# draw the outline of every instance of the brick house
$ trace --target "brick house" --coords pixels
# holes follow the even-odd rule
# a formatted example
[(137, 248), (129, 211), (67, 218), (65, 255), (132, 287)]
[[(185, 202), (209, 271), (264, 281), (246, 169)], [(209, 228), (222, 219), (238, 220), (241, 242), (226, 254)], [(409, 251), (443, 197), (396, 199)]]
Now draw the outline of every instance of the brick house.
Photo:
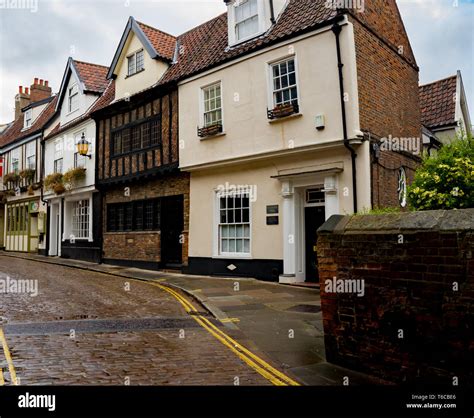
[(180, 172), (178, 165), (178, 99), (177, 86), (173, 83), (163, 86), (157, 83), (173, 63), (177, 40), (172, 36), (137, 21), (132, 16), (127, 24), (107, 75), (108, 79), (113, 81), (103, 96), (104, 103), (98, 105), (92, 115), (96, 122), (97, 155), (96, 183), (102, 195), (103, 221), (102, 246), (104, 262), (155, 269), (162, 268), (180, 268), (187, 263), (187, 242), (189, 210), (189, 174)]
[(418, 68), (395, 0), (375, 0), (365, 3), (365, 10), (333, 8), (331, 2), (310, 0), (266, 1), (251, 0), (241, 1), (226, 0), (227, 12), (177, 37), (177, 52), (173, 63), (160, 80), (160, 85), (178, 82), (180, 120), (180, 169), (191, 173), (190, 196), (191, 203), (188, 272), (195, 274), (250, 276), (289, 283), (317, 279), (315, 246), (317, 228), (331, 215), (358, 211), (379, 206), (406, 206), (406, 187), (420, 161), (421, 143), (421, 126), (418, 87)]
[(45, 253), (46, 243), (46, 206), (42, 198), (42, 174), (41, 141), (50, 128), (50, 123), (55, 114), (55, 106), (58, 96), (52, 96), (52, 91), (47, 80), (35, 78), (33, 83), (29, 88), (20, 86), (19, 91), (15, 98), (15, 118), (0, 134), (0, 153), (2, 160), (2, 196), (1, 211), (2, 215), (0, 223), (3, 227), (1, 233), (4, 248), (9, 251), (34, 252)]
[[(110, 82), (105, 78), (109, 67), (78, 61), (69, 57), (64, 73), (55, 108), (57, 114), (51, 132), (43, 139), (44, 155), (44, 170), (43, 174), (45, 179), (58, 178), (57, 183), (52, 183), (53, 187), (45, 188), (43, 199), (48, 203), (48, 226), (47, 255), (98, 262), (101, 260), (101, 227), (99, 223), (101, 218), (101, 200), (95, 184), (96, 153), (94, 149), (96, 128), (95, 123), (90, 117), (90, 113), (95, 110), (95, 106), (103, 103), (101, 97)], [(78, 152), (78, 145), (85, 141), (90, 145), (85, 157)]]

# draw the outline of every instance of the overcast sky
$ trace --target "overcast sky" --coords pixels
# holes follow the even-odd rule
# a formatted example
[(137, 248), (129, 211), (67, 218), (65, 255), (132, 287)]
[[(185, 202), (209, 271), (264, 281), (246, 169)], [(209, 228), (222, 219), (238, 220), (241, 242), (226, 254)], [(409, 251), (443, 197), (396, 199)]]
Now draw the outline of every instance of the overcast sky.
[[(35, 76), (49, 81), (54, 93), (58, 90), (68, 57), (104, 65), (110, 64), (128, 18), (131, 14), (138, 20), (175, 35), (179, 34), (225, 11), (224, 0), (37, 0), (37, 11), (34, 6), (36, 0), (17, 0), (18, 3), (32, 3), (32, 10), (1, 8), (13, 0), (0, 0), (0, 123), (10, 122), (13, 118), (14, 98), (19, 85), (30, 86)], [(425, 83), (450, 76), (460, 69), (462, 73), (471, 113), (474, 121), (474, 32), (473, 28), (474, 14), (474, 0), (397, 0), (420, 70), (420, 82)]]

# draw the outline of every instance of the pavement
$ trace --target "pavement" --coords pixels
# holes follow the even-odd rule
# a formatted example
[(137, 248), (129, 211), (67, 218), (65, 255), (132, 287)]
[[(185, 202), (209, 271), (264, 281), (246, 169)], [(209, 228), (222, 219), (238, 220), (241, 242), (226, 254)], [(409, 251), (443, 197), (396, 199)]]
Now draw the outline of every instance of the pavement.
[[(319, 290), (313, 287), (299, 287), (259, 281), (254, 279), (195, 276), (159, 271), (153, 271), (30, 254), (1, 252), (0, 257), (0, 271), (2, 271), (2, 259), (23, 260), (33, 261), (65, 268), (71, 268), (92, 274), (104, 274), (121, 278), (165, 284), (182, 292), (194, 300), (201, 314), (209, 316), (231, 337), (251, 351), (256, 353), (275, 367), (302, 384), (322, 386), (341, 385), (347, 376), (353, 385), (387, 384), (379, 379), (328, 363), (325, 359), (323, 326)], [(226, 376), (242, 375), (244, 384), (264, 384), (268, 383), (258, 375), (254, 375), (235, 363), (216, 347), (208, 349), (210, 343), (193, 322), (179, 316), (171, 301), (148, 296), (145, 303), (131, 304), (121, 293), (108, 316), (105, 303), (103, 311), (97, 312), (97, 303), (80, 302), (87, 307), (89, 319), (96, 319), (95, 324), (73, 323), (84, 318), (59, 318), (60, 324), (50, 323), (58, 319), (53, 315), (40, 315), (34, 328), (41, 330), (36, 333), (26, 324), (6, 322), (4, 328), (8, 338), (19, 339), (26, 335), (30, 341), (27, 347), (35, 343), (48, 345), (42, 340), (47, 330), (48, 342), (57, 338), (69, 328), (86, 334), (93, 344), (95, 332), (105, 333), (110, 340), (102, 343), (109, 348), (119, 343), (115, 336), (119, 333), (126, 339), (146, 339), (145, 344), (149, 350), (159, 350), (159, 343), (145, 335), (158, 328), (164, 337), (175, 328), (196, 334), (192, 344), (181, 353), (189, 364), (199, 351), (205, 350), (207, 358), (221, 358), (224, 372), (220, 378), (206, 376), (208, 384), (225, 384)], [(145, 384), (157, 384), (176, 383), (176, 379), (165, 378), (163, 382), (155, 379), (145, 380)], [(126, 314), (132, 306), (136, 310), (144, 310), (139, 319)], [(188, 375), (178, 378), (178, 384), (190, 383)], [(169, 314), (168, 318), (156, 318), (156, 311)], [(177, 359), (174, 354), (169, 354), (176, 366)], [(170, 376), (180, 376), (175, 369)], [(26, 312), (27, 317), (31, 322), (31, 312)], [(146, 368), (144, 360), (138, 368)], [(141, 334), (137, 335), (132, 331), (139, 329)], [(191, 381), (199, 385), (199, 379)], [(115, 381), (110, 375), (108, 381)], [(48, 293), (50, 299), (54, 294)]]

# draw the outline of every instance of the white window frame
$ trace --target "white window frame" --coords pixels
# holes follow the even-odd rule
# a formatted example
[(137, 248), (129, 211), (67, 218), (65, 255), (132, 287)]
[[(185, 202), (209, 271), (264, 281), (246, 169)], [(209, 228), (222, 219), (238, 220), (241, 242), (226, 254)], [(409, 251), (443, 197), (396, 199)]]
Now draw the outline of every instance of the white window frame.
[(200, 95), (199, 99), (200, 107), (200, 126), (205, 128), (205, 112), (206, 114), (205, 107), (205, 92), (209, 89), (218, 85), (220, 86), (220, 94), (221, 104), (220, 108), (221, 112), (221, 120), (222, 130), (224, 133), (224, 117), (223, 94), (223, 90), (222, 81), (217, 81), (212, 83), (211, 83), (201, 87), (200, 90)]
[[(243, 190), (236, 192), (231, 191), (227, 192), (223, 192), (215, 189), (214, 196), (214, 252), (213, 258), (225, 258), (248, 259), (252, 259), (252, 252), (253, 238), (252, 234), (253, 228), (251, 192)], [(249, 197), (249, 219), (248, 223), (249, 227), (249, 252), (225, 252), (221, 251), (221, 243), (220, 228), (221, 224), (220, 219), (220, 198), (223, 197), (234, 196), (243, 193), (247, 193)], [(241, 222), (241, 224), (246, 224), (246, 222)]]
[(26, 109), (24, 116), (24, 128), (26, 129), (30, 127), (31, 127), (32, 123), (32, 110), (31, 108), (27, 110)]
[[(72, 113), (78, 110), (80, 106), (79, 103), (79, 89), (77, 84), (74, 84), (68, 88), (68, 113)], [(75, 108), (72, 107), (73, 103), (73, 100), (76, 100), (75, 104), (77, 104)]]
[[(91, 238), (92, 203), (90, 198), (83, 198), (85, 199), (80, 199), (68, 201), (68, 206), (70, 218), (69, 235), (64, 238), (69, 239), (73, 236), (75, 240), (90, 240)], [(75, 214), (76, 206), (82, 203), (80, 202), (87, 202), (87, 214), (82, 214), (78, 217), (85, 216), (87, 224), (83, 221), (80, 221), (81, 225), (86, 227), (79, 230), (75, 230), (74, 226), (76, 216)], [(79, 235), (74, 234), (75, 231), (82, 231)]]
[[(134, 52), (126, 57), (127, 59), (127, 77), (138, 73), (145, 70), (144, 60), (145, 60), (144, 50), (143, 48)], [(142, 62), (142, 66), (139, 70), (137, 67), (137, 62), (138, 54), (141, 53), (143, 58)], [(130, 63), (133, 62), (133, 72), (130, 72)]]
[[(26, 144), (26, 168), (29, 169), (35, 170), (36, 168), (36, 141), (31, 141)], [(33, 157), (33, 164), (30, 164), (30, 159), (32, 159)]]
[[(54, 152), (53, 169), (53, 173), (63, 173), (64, 167), (64, 142), (61, 138), (60, 140), (56, 140), (54, 144)], [(56, 161), (59, 161), (57, 160), (62, 160), (61, 166), (61, 170), (60, 171), (56, 171)]]
[(264, 33), (266, 29), (265, 24), (266, 17), (265, 2), (261, 0), (257, 0), (258, 20), (258, 28), (257, 32), (248, 36), (244, 38), (238, 39), (237, 36), (237, 24), (236, 19), (235, 6), (240, 0), (235, 0), (237, 1), (229, 5), (228, 10), (228, 33), (229, 45), (232, 46), (245, 42), (249, 40), (257, 37)]
[(296, 54), (292, 54), (281, 58), (267, 62), (267, 90), (268, 94), (267, 98), (268, 102), (268, 109), (274, 109), (276, 105), (274, 98), (273, 70), (273, 66), (292, 59), (294, 60), (295, 70), (295, 74), (296, 86), (298, 98), (299, 113), (302, 113), (301, 108), (301, 91), (299, 79), (299, 71), (297, 55)]
[[(259, 18), (260, 20), (258, 0), (241, 0), (236, 2), (234, 6), (234, 20), (235, 18), (234, 24), (235, 36), (237, 41), (241, 41), (252, 37), (259, 32)], [(238, 27), (244, 23), (251, 20), (255, 18), (256, 16), (256, 31), (249, 35), (242, 37), (238, 37)], [(246, 17), (241, 20), (237, 20), (237, 12), (238, 8), (245, 6), (243, 5), (254, 2), (256, 9), (256, 13), (252, 15)]]
[[(10, 154), (10, 173), (19, 173), (20, 169), (21, 169), (20, 164), (20, 147), (13, 149)], [(15, 167), (15, 161), (17, 165), (16, 169)]]

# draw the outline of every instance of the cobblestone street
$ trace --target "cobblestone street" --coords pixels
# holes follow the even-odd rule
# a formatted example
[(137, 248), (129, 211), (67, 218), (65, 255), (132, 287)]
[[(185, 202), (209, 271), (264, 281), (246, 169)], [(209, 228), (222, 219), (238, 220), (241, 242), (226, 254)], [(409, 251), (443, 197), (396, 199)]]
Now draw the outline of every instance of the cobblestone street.
[[(38, 295), (34, 297), (24, 293), (9, 293), (0, 295), (0, 326), (4, 331), (19, 384), (36, 385), (40, 384), (119, 385), (235, 385), (264, 385), (270, 383), (203, 328), (187, 314), (182, 306), (172, 295), (150, 284), (77, 269), (0, 256), (0, 278), (38, 280)], [(0, 364), (7, 384), (13, 383), (6, 359), (1, 352)]]

